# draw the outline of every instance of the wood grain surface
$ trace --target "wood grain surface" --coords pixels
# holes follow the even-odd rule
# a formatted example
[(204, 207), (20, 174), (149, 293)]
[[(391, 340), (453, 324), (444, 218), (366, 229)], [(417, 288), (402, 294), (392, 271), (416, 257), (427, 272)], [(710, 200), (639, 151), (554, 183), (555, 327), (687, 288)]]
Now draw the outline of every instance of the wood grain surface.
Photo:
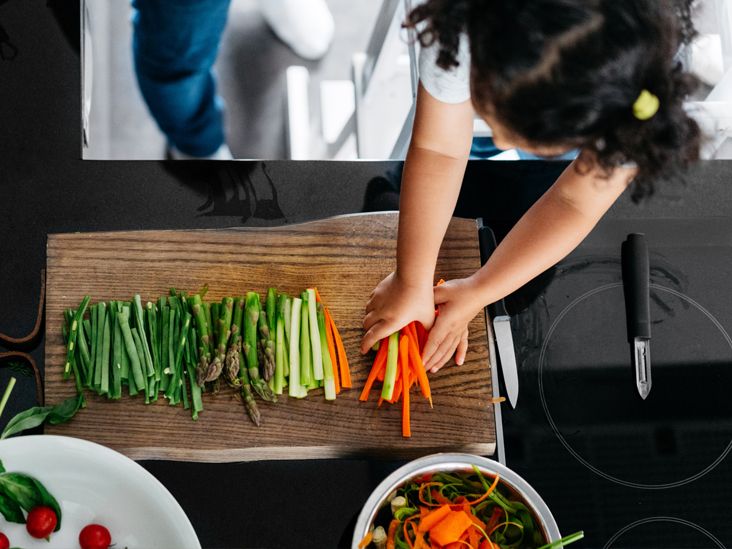
[[(375, 397), (363, 404), (357, 398), (374, 357), (358, 354), (364, 308), (372, 288), (394, 268), (398, 213), (353, 215), (270, 229), (246, 229), (57, 234), (48, 236), (45, 380), (46, 402), (53, 405), (74, 393), (74, 382), (61, 380), (65, 353), (61, 335), (62, 310), (76, 307), (85, 293), (91, 295), (93, 302), (126, 299), (139, 292), (146, 301), (167, 293), (170, 286), (191, 292), (209, 283), (208, 300), (257, 290), (263, 295), (269, 285), (291, 294), (316, 285), (341, 332), (350, 362), (354, 389), (344, 390), (335, 402), (325, 402), (321, 389), (312, 391), (305, 400), (284, 397), (275, 405), (259, 402), (263, 423), (258, 429), (248, 419), (242, 404), (228, 388), (215, 395), (204, 394), (204, 411), (195, 423), (183, 407), (169, 407), (163, 399), (146, 406), (140, 397), (110, 401), (90, 394), (87, 406), (68, 424), (48, 427), (45, 432), (82, 438), (108, 446), (136, 459), (166, 459), (218, 462), (263, 459), (296, 459), (376, 455), (391, 458), (409, 458), (437, 451), (466, 451), (485, 455), (495, 452), (495, 432), (485, 318), (481, 315), (472, 321), (467, 361), (460, 367), (451, 365), (431, 376), (434, 410), (412, 389), (412, 439), (401, 438), (401, 404), (376, 409)], [(447, 233), (437, 265), (437, 276), (447, 279), (467, 276), (480, 266), (476, 222), (453, 218)]]

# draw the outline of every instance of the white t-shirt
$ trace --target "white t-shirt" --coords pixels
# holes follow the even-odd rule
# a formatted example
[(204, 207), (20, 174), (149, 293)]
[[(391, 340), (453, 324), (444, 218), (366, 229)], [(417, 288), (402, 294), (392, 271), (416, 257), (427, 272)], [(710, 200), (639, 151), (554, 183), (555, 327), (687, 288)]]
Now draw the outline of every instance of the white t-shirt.
[(436, 62), (439, 51), (439, 45), (436, 41), (431, 46), (420, 48), (418, 64), (421, 84), (435, 99), (447, 103), (460, 103), (470, 99), (470, 51), (467, 37), (464, 33), (461, 37), (458, 53), (456, 59), (460, 65), (449, 70), (444, 70), (437, 66)]

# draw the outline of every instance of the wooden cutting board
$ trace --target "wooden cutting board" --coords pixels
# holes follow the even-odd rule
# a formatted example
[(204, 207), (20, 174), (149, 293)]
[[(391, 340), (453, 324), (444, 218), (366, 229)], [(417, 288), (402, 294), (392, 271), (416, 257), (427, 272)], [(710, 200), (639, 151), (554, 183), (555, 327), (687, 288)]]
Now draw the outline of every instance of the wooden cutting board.
[[(58, 234), (47, 237), (47, 277), (45, 387), (47, 403), (54, 404), (74, 394), (74, 382), (61, 379), (65, 353), (61, 334), (62, 310), (77, 307), (84, 294), (91, 294), (93, 302), (127, 299), (140, 292), (143, 301), (156, 299), (171, 287), (191, 292), (209, 283), (208, 300), (257, 290), (262, 295), (270, 285), (291, 294), (316, 285), (342, 334), (351, 367), (354, 389), (342, 391), (335, 402), (325, 402), (321, 388), (302, 400), (284, 397), (275, 405), (259, 402), (263, 424), (258, 429), (249, 421), (242, 404), (230, 390), (204, 395), (204, 411), (195, 423), (183, 407), (169, 407), (163, 399), (148, 406), (138, 397), (111, 401), (89, 394), (88, 405), (69, 424), (46, 427), (46, 433), (78, 437), (108, 446), (136, 459), (167, 459), (218, 462), (263, 459), (294, 459), (379, 455), (391, 458), (409, 458), (437, 451), (465, 451), (487, 455), (495, 452), (495, 432), (485, 318), (481, 315), (472, 321), (467, 361), (460, 367), (452, 365), (431, 376), (434, 410), (413, 388), (411, 440), (401, 437), (401, 405), (376, 407), (375, 398), (364, 404), (357, 399), (374, 357), (359, 355), (364, 308), (372, 288), (394, 268), (398, 213), (352, 215), (279, 228)], [(448, 279), (468, 276), (480, 266), (477, 228), (474, 220), (452, 219), (437, 264), (437, 276)]]

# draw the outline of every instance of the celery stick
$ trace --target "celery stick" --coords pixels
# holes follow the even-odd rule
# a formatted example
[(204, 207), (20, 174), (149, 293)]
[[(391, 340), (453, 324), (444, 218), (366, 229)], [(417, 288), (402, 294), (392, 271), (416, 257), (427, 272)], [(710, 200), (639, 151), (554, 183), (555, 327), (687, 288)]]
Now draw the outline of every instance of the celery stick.
[[(334, 374), (334, 366), (332, 363), (331, 357), (329, 352), (324, 352), (322, 356), (323, 360), (323, 372), (324, 376), (323, 383), (325, 398), (327, 400), (336, 400), (336, 392)], [(322, 304), (318, 304), (317, 319), (320, 336), (321, 349), (327, 349), (327, 343), (324, 310)]]
[(308, 301), (309, 297), (307, 292), (302, 292), (302, 302), (300, 320), (300, 338), (299, 342), (300, 348), (300, 382), (307, 390), (313, 381), (313, 375), (312, 377), (313, 368), (308, 310)]
[(275, 375), (272, 381), (272, 388), (275, 393), (279, 395), (283, 393), (285, 373), (284, 363), (285, 361), (285, 348), (284, 313), (285, 305), (287, 298), (283, 295), (279, 295), (276, 312), (276, 321), (275, 340), (276, 344), (275, 363)]
[(314, 377), (317, 380), (324, 380), (323, 365), (323, 354), (321, 344), (321, 339), (318, 327), (317, 310), (317, 302), (314, 289), (307, 289), (308, 297), (308, 309), (310, 329), (311, 344), (312, 348)]
[(299, 347), (300, 325), (300, 321), (302, 302), (301, 298), (293, 298), (291, 308), (290, 335), (290, 346), (289, 350), (290, 364), (290, 372), (288, 394), (292, 397), (301, 398), (307, 395), (305, 389), (301, 386), (300, 377), (300, 351)]
[(398, 360), (398, 350), (399, 332), (396, 332), (389, 336), (388, 347), (387, 362), (381, 397), (385, 400), (392, 400), (396, 379)]

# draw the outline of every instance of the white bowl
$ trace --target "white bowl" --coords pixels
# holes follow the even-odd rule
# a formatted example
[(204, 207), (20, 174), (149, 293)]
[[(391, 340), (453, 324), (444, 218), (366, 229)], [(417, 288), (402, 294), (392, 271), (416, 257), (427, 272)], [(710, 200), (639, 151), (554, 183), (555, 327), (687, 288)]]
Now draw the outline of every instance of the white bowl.
[(62, 512), (62, 525), (59, 531), (52, 534), (49, 542), (32, 538), (27, 532), (24, 524), (7, 523), (0, 514), (0, 530), (9, 537), (11, 545), (30, 549), (71, 549), (79, 547), (78, 540), (79, 533), (84, 526), (91, 523), (100, 523), (109, 529), (116, 548), (141, 549), (162, 548), (197, 549), (201, 547), (191, 523), (178, 503), (166, 488), (145, 469), (127, 457), (106, 447), (80, 439), (49, 435), (36, 435), (15, 437), (0, 441), (0, 456), (6, 471), (29, 474), (39, 480), (58, 501)]
[(369, 531), (380, 509), (387, 504), (387, 498), (395, 490), (411, 479), (429, 473), (469, 470), (474, 465), (483, 473), (493, 475), (500, 474), (500, 483), (506, 485), (519, 496), (520, 500), (531, 510), (539, 528), (543, 531), (544, 537), (551, 542), (562, 539), (557, 524), (548, 507), (539, 495), (525, 480), (512, 470), (493, 460), (474, 455), (462, 453), (439, 453), (420, 458), (406, 464), (387, 477), (373, 492), (362, 509), (357, 521), (352, 542), (352, 548), (357, 549), (360, 542)]

